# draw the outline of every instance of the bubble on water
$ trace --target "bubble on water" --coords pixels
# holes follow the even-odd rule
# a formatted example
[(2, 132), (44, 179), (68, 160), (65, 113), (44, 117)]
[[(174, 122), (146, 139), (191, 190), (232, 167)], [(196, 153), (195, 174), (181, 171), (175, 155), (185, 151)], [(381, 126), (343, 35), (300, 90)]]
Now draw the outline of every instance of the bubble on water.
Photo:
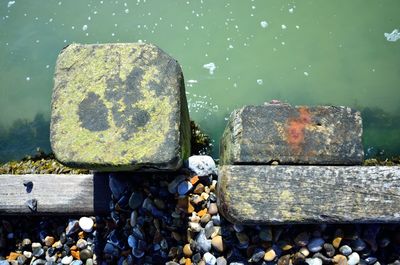
[(58, 5), (61, 5), (63, 3), (60, 1), (59, 0)]
[(26, 77), (26, 81), (30, 81), (30, 77), (28, 77), (30, 76)]
[(257, 8), (254, 6), (251, 7), (253, 10)]
[(305, 77), (306, 76), (309, 76), (309, 73), (308, 72), (304, 72)]
[(87, 20), (88, 19), (89, 22), (91, 20), (91, 16), (88, 16)]
[(283, 30), (287, 28), (287, 26), (283, 24), (282, 23), (281, 27)]
[(129, 13), (129, 9), (128, 8), (123, 11), (127, 14)]
[(266, 21), (261, 21), (260, 24), (262, 28), (266, 28), (268, 26), (268, 22)]
[(111, 36), (115, 36), (115, 33), (111, 33)]
[(41, 40), (36, 40), (36, 43), (39, 43), (40, 41)]
[(105, 1), (100, 1), (100, 4), (103, 4), (104, 2)]
[(96, 11), (94, 11), (93, 14), (95, 15), (99, 12)]
[(281, 42), (282, 45), (285, 45), (285, 42)]
[(50, 24), (53, 20), (53, 18), (50, 18), (49, 20)]
[(114, 12), (113, 11), (112, 16), (115, 16), (117, 14)]
[(209, 74), (213, 75), (216, 68), (216, 65), (212, 62), (206, 64), (204, 64), (203, 67), (204, 68), (209, 70)]
[(234, 87), (236, 88), (237, 87), (237, 83), (234, 83), (233, 86)]
[(185, 26), (185, 30), (189, 30), (189, 27), (187, 26)]
[(257, 79), (256, 81), (258, 85), (262, 85), (263, 84), (263, 80), (261, 79)]
[(234, 46), (230, 44), (228, 47), (229, 49), (233, 49), (234, 47)]
[(50, 66), (51, 65), (46, 65), (47, 70)]
[(400, 39), (400, 33), (398, 29), (394, 29), (391, 33), (384, 33), (385, 38), (386, 36), (387, 41), (394, 42), (395, 42)]
[(89, 28), (88, 27), (86, 24), (82, 26), (82, 30), (85, 31)]
[(298, 29), (301, 27), (298, 25), (295, 26), (297, 30)]
[(143, 40), (139, 39), (138, 42), (139, 43), (143, 43)]
[(9, 8), (16, 3), (14, 2), (16, 1), (9, 1), (7, 7), (8, 5), (8, 9)]
[(289, 8), (288, 12), (289, 10), (289, 13), (293, 13), (294, 11), (294, 9), (293, 8)]
[(114, 27), (118, 27), (118, 24), (114, 24)]
[(75, 28), (75, 26), (71, 26), (71, 29), (74, 30)]
[(198, 80), (193, 79), (189, 79), (188, 81), (187, 79), (187, 83), (192, 84), (198, 83)]

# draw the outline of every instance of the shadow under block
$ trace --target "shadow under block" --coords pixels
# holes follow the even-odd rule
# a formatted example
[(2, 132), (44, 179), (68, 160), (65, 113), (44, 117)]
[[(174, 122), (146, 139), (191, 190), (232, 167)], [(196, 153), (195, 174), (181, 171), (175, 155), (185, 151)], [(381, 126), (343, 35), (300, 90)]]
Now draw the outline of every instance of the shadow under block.
[[(108, 174), (95, 173), (97, 174), (75, 175), (65, 174), (61, 175), (53, 174), (6, 175), (0, 175), (0, 181), (1, 185), (0, 194), (0, 215), (29, 214), (102, 214), (108, 213), (109, 209), (109, 202), (111, 198), (111, 194), (108, 185)], [(28, 207), (28, 200), (37, 200), (37, 207), (36, 211), (32, 210)], [(31, 183), (31, 187), (24, 186), (24, 183)]]
[(231, 113), (221, 141), (220, 156), (221, 164), (268, 164), (275, 160), (282, 164), (312, 164), (335, 165), (354, 165), (361, 164), (363, 159), (362, 132), (362, 120), (359, 112), (347, 107), (321, 106), (314, 107), (300, 106), (291, 106), (287, 104), (268, 104), (261, 106), (246, 106)]
[(264, 166), (235, 165), (231, 166), (222, 166), (219, 172), (218, 191), (218, 208), (231, 223), (254, 224), (318, 223), (324, 222), (329, 223), (339, 223), (358, 222), (362, 223), (381, 222), (400, 222), (400, 167), (375, 166), (371, 167), (363, 166)]
[(98, 171), (121, 171), (141, 169), (148, 170), (176, 170), (182, 165), (182, 161), (190, 155), (190, 124), (182, 71), (178, 62), (153, 44), (121, 43), (119, 44), (72, 44), (63, 49), (57, 59), (52, 98), (51, 133), (51, 145), (57, 159), (64, 164), (73, 167), (92, 169)]

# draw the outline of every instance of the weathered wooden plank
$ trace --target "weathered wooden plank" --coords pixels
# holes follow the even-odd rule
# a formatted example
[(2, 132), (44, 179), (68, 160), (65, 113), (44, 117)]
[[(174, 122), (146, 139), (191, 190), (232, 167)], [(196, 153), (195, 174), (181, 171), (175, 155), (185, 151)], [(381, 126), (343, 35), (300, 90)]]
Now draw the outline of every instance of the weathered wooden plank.
[[(80, 175), (33, 174), (31, 175), (0, 175), (0, 214), (76, 214), (82, 214), (105, 213), (107, 210), (110, 197), (110, 192), (108, 186), (108, 176), (105, 174), (96, 174)], [(37, 200), (37, 207), (36, 211), (28, 207), (28, 200), (32, 205), (32, 200)]]
[(275, 160), (282, 164), (338, 165), (360, 165), (363, 159), (362, 132), (362, 122), (360, 113), (348, 107), (322, 106), (311, 107), (303, 106), (293, 106), (286, 104), (267, 104), (262, 106), (245, 106), (232, 112), (221, 140), (220, 157), (221, 164), (233, 165), (238, 164), (268, 164)]
[(260, 166), (238, 165), (236, 166), (222, 166), (219, 171), (218, 194), (219, 209), (226, 218), (234, 223), (252, 224), (297, 223), (318, 223), (322, 222), (335, 223), (358, 222), (362, 223), (375, 222), (400, 222), (400, 167), (393, 167), (377, 166), (373, 167), (353, 166), (286, 166), (282, 165), (274, 166)]

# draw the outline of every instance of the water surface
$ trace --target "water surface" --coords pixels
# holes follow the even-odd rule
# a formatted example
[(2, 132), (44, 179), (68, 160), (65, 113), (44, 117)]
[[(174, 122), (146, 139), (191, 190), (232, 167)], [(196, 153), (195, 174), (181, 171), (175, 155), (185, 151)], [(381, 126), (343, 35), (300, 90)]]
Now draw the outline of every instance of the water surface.
[(177, 1), (148, 0), (126, 1), (94, 1), (72, 0), (55, 1), (45, 0), (25, 1), (21, 0), (7, 1), (1, 0), (0, 8), (0, 160), (15, 159), (24, 153), (31, 152), (38, 146), (48, 150), (47, 132), (54, 67), (58, 52), (69, 43), (151, 42), (159, 46), (178, 60), (183, 67), (191, 116), (217, 143), (225, 126), (226, 118), (232, 110), (245, 104), (258, 104), (275, 99), (295, 104), (324, 104), (347, 105), (363, 110), (365, 125), (365, 148), (372, 154), (391, 155), (400, 153), (400, 41), (388, 41), (384, 34), (400, 28), (400, 0), (315, 1), (311, 0), (294, 1), (280, 0), (267, 1), (259, 0), (227, 1), (197, 0)]

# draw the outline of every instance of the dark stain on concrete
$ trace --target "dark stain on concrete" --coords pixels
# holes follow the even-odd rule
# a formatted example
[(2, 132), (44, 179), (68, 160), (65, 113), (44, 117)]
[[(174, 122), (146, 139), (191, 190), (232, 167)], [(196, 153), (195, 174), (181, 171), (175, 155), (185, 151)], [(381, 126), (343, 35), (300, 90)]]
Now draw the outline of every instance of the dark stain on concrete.
[(91, 131), (101, 131), (108, 130), (109, 126), (107, 118), (108, 114), (108, 109), (104, 103), (96, 93), (89, 92), (86, 97), (79, 105), (78, 110), (79, 120), (82, 127)]

